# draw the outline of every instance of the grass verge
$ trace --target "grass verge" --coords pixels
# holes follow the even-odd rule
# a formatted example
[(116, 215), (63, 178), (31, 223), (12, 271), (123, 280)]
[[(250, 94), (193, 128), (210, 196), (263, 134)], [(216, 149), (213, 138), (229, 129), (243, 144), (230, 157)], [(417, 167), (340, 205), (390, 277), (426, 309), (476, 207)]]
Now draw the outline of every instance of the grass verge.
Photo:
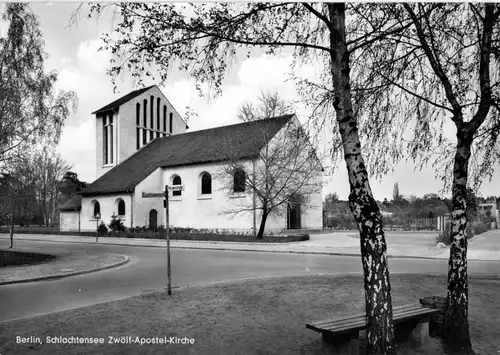
[[(256, 280), (174, 290), (172, 297), (162, 293), (151, 294), (74, 310), (0, 324), (0, 353), (11, 354), (199, 354), (207, 355), (260, 354), (305, 354), (316, 355), (329, 353), (330, 346), (322, 342), (320, 335), (305, 328), (305, 322), (361, 311), (365, 305), (361, 278), (356, 276), (337, 277), (329, 276), (309, 276)], [(496, 354), (500, 347), (500, 339), (495, 335), (500, 326), (499, 302), (497, 297), (500, 286), (500, 280), (482, 280), (470, 278), (470, 327), (474, 347), (478, 354)], [(404, 275), (392, 275), (393, 304), (415, 302), (423, 296), (444, 294), (446, 276)], [(108, 344), (109, 336), (140, 338), (185, 337), (194, 339), (195, 343), (191, 345), (168, 345)], [(86, 344), (16, 344), (17, 336), (24, 337), (35, 336), (45, 341), (47, 336), (104, 338), (104, 345)], [(431, 343), (428, 348), (417, 350), (410, 349), (404, 344), (399, 344), (399, 354), (440, 354), (438, 345)]]

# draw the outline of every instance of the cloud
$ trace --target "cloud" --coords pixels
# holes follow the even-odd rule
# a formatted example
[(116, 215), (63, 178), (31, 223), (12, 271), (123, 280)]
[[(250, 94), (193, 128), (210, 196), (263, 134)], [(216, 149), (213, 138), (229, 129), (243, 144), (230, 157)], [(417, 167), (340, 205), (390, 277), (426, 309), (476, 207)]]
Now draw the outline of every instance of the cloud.
[(78, 173), (80, 179), (92, 182), (95, 178), (95, 158), (96, 154), (95, 141), (96, 136), (94, 119), (91, 117), (78, 125), (66, 126), (62, 132), (60, 142), (57, 148), (57, 150), (69, 164), (73, 166), (74, 171)]
[(110, 68), (110, 53), (104, 50), (98, 50), (102, 46), (102, 42), (100, 38), (96, 38), (98, 39), (89, 40), (81, 42), (78, 48), (77, 54), (77, 58), (81, 67), (91, 72), (103, 73)]

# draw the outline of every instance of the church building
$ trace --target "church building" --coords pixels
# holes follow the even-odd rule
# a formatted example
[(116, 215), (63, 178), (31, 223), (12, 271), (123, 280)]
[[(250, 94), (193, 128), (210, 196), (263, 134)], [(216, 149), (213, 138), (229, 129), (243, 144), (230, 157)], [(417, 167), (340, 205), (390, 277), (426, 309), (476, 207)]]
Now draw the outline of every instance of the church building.
[[(301, 126), (294, 114), (278, 117), (191, 132), (187, 124), (156, 85), (131, 92), (94, 112), (96, 125), (96, 180), (60, 207), (60, 231), (96, 231), (98, 217), (108, 225), (113, 215), (119, 217), (126, 227), (144, 226), (153, 228), (167, 223), (163, 197), (154, 196), (164, 191), (166, 185), (178, 188), (169, 194), (169, 226), (174, 227), (184, 227), (237, 232), (256, 233), (259, 227), (262, 214), (255, 191), (245, 186), (245, 179), (258, 179), (257, 172), (262, 163), (259, 159), (259, 152), (272, 146), (280, 133), (284, 132), (290, 125)], [(278, 232), (288, 229), (322, 229), (322, 208), (321, 193), (322, 169), (319, 163), (313, 173), (315, 185), (305, 184), (297, 192), (308, 196), (307, 208), (299, 203), (280, 206), (282, 214), (268, 216), (265, 232)], [(229, 160), (240, 167), (230, 174), (226, 168)], [(319, 162), (314, 150), (307, 155)], [(228, 213), (238, 208), (242, 209), (237, 213)]]

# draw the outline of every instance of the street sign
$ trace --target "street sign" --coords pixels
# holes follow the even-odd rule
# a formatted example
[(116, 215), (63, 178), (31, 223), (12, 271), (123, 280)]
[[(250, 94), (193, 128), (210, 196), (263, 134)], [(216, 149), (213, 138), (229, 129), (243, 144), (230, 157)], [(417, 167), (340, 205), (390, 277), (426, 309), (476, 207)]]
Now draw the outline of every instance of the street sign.
[(173, 191), (179, 191), (184, 190), (184, 186), (182, 185), (176, 185), (172, 186), (168, 186), (168, 190)]
[(165, 192), (156, 193), (148, 192), (142, 192), (142, 197), (145, 198), (165, 197)]

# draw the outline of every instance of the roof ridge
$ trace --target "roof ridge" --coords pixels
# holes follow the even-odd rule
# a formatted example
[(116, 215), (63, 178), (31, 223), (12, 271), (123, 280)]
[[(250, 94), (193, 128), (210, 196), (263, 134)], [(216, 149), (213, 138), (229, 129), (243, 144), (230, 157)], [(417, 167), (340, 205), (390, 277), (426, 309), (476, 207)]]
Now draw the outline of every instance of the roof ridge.
[(201, 130), (186, 132), (180, 133), (165, 137), (161, 137), (161, 138), (165, 138), (183, 135), (202, 132), (226, 128), (233, 128), (236, 126), (250, 125), (270, 120), (275, 120), (287, 118), (288, 119), (292, 118), (295, 114), (296, 113), (291, 113), (293, 114), (289, 114), (278, 116), (268, 117), (256, 120), (255, 120), (227, 125), (213, 127)]
[(132, 91), (126, 94), (121, 96), (108, 104), (103, 106), (99, 109), (91, 113), (92, 114), (96, 114), (105, 111), (113, 109), (115, 105), (116, 105), (120, 106), (136, 97), (137, 96), (143, 93), (156, 86), (158, 85), (154, 84), (147, 87), (140, 88)]

